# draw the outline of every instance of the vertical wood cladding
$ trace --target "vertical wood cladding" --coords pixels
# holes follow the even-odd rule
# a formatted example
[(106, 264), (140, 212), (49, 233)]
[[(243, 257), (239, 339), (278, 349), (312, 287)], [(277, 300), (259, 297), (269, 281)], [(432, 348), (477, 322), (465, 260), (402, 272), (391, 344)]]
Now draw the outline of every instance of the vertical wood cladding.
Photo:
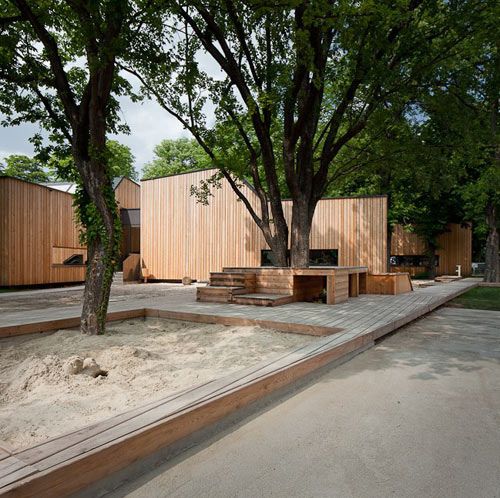
[(133, 209), (140, 208), (141, 196), (140, 189), (140, 185), (129, 179), (125, 177), (123, 177), (118, 184), (115, 189), (115, 197), (118, 204), (120, 208)]
[(66, 266), (54, 264), (54, 257), (74, 251), (75, 253), (84, 254), (84, 249), (79, 242), (79, 229), (74, 219), (73, 198), (70, 194), (9, 177), (0, 177), (0, 286), (31, 285), (83, 281), (85, 277), (85, 268), (80, 266)]
[[(462, 269), (462, 276), (468, 276), (471, 274), (472, 252), (472, 230), (471, 225), (449, 224), (445, 232), (438, 236), (437, 241), (438, 247), (436, 254), (439, 258), (439, 264), (436, 269), (437, 275), (455, 275), (456, 265), (461, 265)], [(425, 255), (426, 249), (425, 241), (415, 233), (407, 231), (400, 224), (394, 227), (391, 244), (391, 255), (412, 256)], [(407, 271), (414, 275), (426, 270), (422, 267), (391, 267), (391, 271)]]
[[(223, 267), (260, 266), (260, 252), (267, 247), (261, 232), (248, 213), (243, 203), (239, 201), (228, 183), (223, 181), (220, 189), (213, 189), (208, 206), (198, 203), (190, 193), (191, 186), (211, 177), (216, 170), (206, 170), (143, 181), (141, 187), (141, 245), (142, 263), (156, 279), (180, 279), (185, 276), (201, 280), (208, 279), (210, 271), (220, 271)], [(387, 207), (386, 198), (381, 196), (324, 200), (319, 201), (313, 221), (311, 244), (311, 249), (338, 249), (339, 265), (353, 266), (360, 265), (368, 266), (371, 272), (386, 272), (386, 229)], [(251, 188), (245, 185), (241, 187), (257, 211), (258, 199)], [(291, 201), (283, 201), (286, 218), (291, 219)]]

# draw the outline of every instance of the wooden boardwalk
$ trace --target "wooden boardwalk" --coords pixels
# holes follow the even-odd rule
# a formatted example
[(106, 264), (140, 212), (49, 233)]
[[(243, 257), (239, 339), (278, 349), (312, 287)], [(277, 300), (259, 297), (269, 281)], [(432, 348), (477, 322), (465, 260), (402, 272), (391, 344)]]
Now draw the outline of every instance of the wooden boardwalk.
[[(424, 314), (439, 306), (480, 283), (479, 279), (470, 278), (447, 284), (417, 289), (413, 292), (395, 296), (387, 295), (364, 295), (333, 306), (311, 303), (293, 303), (276, 308), (256, 307), (243, 305), (195, 302), (194, 289), (192, 301), (186, 301), (186, 295), (176, 296), (169, 295), (168, 300), (160, 297), (138, 300), (129, 298), (116, 302), (110, 302), (109, 312), (122, 312), (147, 308), (168, 311), (209, 316), (231, 317), (328, 327), (337, 327), (352, 332), (361, 333), (370, 331), (416, 313)], [(78, 319), (81, 312), (81, 306), (70, 306), (18, 312), (0, 313), (0, 329), (10, 327), (56, 320)]]
[[(185, 298), (165, 302), (160, 298), (114, 303), (110, 305), (111, 313), (149, 309), (157, 312), (182, 313), (204, 317), (236, 318), (342, 329), (338, 333), (315, 340), (305, 346), (277, 355), (269, 360), (224, 377), (162, 399), (104, 421), (24, 450), (0, 453), (0, 494), (7, 496), (34, 496), (41, 497), (66, 496), (90, 485), (94, 482), (221, 419), (234, 411), (255, 401), (334, 361), (356, 354), (373, 345), (376, 339), (431, 311), (456, 296), (479, 284), (478, 280), (466, 279), (461, 281), (417, 290), (411, 293), (394, 296), (366, 295), (335, 306), (301, 303), (295, 303), (275, 308), (258, 308), (251, 306), (182, 302)], [(20, 326), (31, 320), (76, 319), (80, 308), (71, 307), (57, 310), (49, 309), (33, 312), (2, 314), (2, 325)]]

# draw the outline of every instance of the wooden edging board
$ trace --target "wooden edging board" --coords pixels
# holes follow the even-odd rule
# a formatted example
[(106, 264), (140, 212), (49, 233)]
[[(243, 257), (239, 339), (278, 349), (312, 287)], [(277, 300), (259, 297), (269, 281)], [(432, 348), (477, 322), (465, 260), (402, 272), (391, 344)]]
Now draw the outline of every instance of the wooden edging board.
[[(123, 311), (109, 312), (107, 316), (107, 321), (118, 321), (132, 318), (153, 317), (190, 321), (200, 323), (220, 324), (234, 326), (245, 326), (254, 325), (286, 332), (317, 336), (325, 336), (340, 332), (343, 329), (336, 327), (328, 327), (305, 324), (284, 322), (236, 317), (171, 311), (148, 308), (137, 308)], [(45, 332), (67, 328), (79, 327), (80, 317), (72, 317), (41, 321), (24, 324), (0, 326), (0, 339), (15, 336)]]
[(202, 323), (220, 324), (234, 326), (248, 326), (257, 325), (266, 328), (270, 328), (284, 332), (296, 333), (301, 334), (317, 336), (325, 336), (340, 332), (344, 329), (336, 327), (328, 327), (297, 323), (284, 322), (237, 317), (172, 311), (146, 308), (145, 313), (145, 317), (154, 317), (190, 321)]
[[(38, 333), (68, 328), (78, 327), (80, 324), (80, 316), (74, 316), (72, 317), (40, 321), (23, 324), (0, 326), (0, 338), (12, 337), (21, 335)], [(145, 312), (144, 308), (138, 308), (121, 311), (109, 312), (107, 315), (106, 321), (117, 321), (132, 318), (145, 317)]]

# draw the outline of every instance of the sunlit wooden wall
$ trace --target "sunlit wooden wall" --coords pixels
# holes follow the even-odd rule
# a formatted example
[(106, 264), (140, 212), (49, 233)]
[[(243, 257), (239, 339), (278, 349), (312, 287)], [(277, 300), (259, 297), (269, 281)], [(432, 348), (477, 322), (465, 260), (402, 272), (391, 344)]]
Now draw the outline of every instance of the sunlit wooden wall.
[[(439, 256), (439, 264), (435, 270), (438, 275), (455, 275), (456, 265), (461, 265), (461, 271), (463, 276), (469, 276), (472, 270), (471, 266), (472, 260), (472, 229), (470, 224), (461, 225), (459, 224), (449, 224), (446, 231), (437, 238), (438, 249), (435, 254)], [(391, 245), (391, 255), (399, 255), (403, 256), (422, 255), (426, 255), (426, 245), (424, 240), (415, 233), (406, 230), (400, 225), (396, 225), (393, 230)], [(391, 267), (391, 271), (409, 271), (413, 276), (426, 270), (422, 267)]]
[(141, 197), (140, 190), (140, 185), (126, 177), (123, 177), (118, 184), (115, 189), (115, 197), (118, 204), (120, 208), (133, 209), (140, 208)]
[(31, 285), (83, 281), (85, 277), (85, 266), (67, 266), (60, 264), (65, 258), (74, 254), (83, 254), (86, 260), (86, 252), (79, 242), (79, 230), (74, 220), (73, 199), (71, 194), (12, 178), (0, 176), (0, 286)]
[[(225, 266), (260, 266), (261, 250), (267, 248), (264, 238), (243, 204), (239, 201), (228, 183), (223, 181), (220, 189), (212, 189), (213, 194), (207, 207), (199, 203), (190, 194), (191, 185), (196, 185), (212, 176), (215, 170), (205, 170), (196, 172), (143, 181), (141, 185), (141, 245), (142, 263), (156, 279), (179, 279), (186, 276), (200, 280), (208, 279), (210, 271), (219, 271)], [(339, 265), (367, 265), (372, 272), (386, 272), (386, 234), (387, 202), (383, 196), (343, 199), (327, 199), (320, 201), (313, 222), (311, 249), (339, 249)], [(251, 188), (244, 185), (243, 190), (254, 207), (258, 207), (258, 200)], [(290, 219), (291, 203), (285, 200), (284, 205), (286, 216)]]

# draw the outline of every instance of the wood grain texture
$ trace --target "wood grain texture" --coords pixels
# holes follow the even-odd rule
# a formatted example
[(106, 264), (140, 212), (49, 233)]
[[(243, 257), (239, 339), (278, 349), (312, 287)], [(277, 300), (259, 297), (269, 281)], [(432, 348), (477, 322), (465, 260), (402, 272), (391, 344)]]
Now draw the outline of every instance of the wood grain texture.
[(74, 218), (73, 195), (10, 177), (0, 177), (0, 286), (32, 285), (83, 281), (85, 277), (85, 268), (81, 266), (64, 266), (55, 264), (63, 254), (85, 253), (85, 248), (79, 244), (79, 228)]
[[(267, 248), (264, 238), (243, 204), (239, 201), (228, 183), (223, 179), (221, 188), (213, 189), (208, 206), (198, 203), (190, 193), (191, 186), (196, 186), (213, 175), (216, 170), (206, 170), (143, 181), (141, 185), (141, 249), (144, 266), (149, 269), (154, 279), (181, 279), (186, 276), (199, 280), (208, 280), (210, 272), (220, 272), (223, 267), (254, 267), (260, 265), (261, 250)], [(339, 266), (368, 266), (371, 272), (386, 272), (387, 200), (385, 196), (340, 199), (324, 199), (319, 202), (313, 221), (311, 240), (311, 249), (338, 249)], [(250, 187), (243, 184), (242, 189), (254, 207), (258, 210), (258, 199)], [(291, 219), (291, 201), (283, 201), (286, 218)]]
[[(437, 237), (438, 248), (435, 254), (439, 256), (439, 264), (436, 268), (436, 275), (455, 275), (456, 265), (461, 265), (462, 276), (470, 276), (472, 271), (472, 229), (471, 225), (449, 224), (446, 231)], [(391, 243), (391, 255), (412, 256), (422, 256), (426, 254), (427, 247), (423, 239), (415, 233), (405, 230), (403, 226), (397, 224), (394, 228)], [(397, 272), (409, 272), (412, 276), (426, 271), (425, 267), (399, 266), (395, 267), (391, 267), (390, 271)]]
[(132, 209), (141, 208), (141, 186), (128, 178), (123, 177), (116, 187), (115, 190), (115, 197), (118, 204), (119, 208)]
[(395, 295), (410, 292), (413, 290), (409, 273), (387, 273), (383, 274), (369, 274), (366, 278), (366, 294), (382, 294)]

